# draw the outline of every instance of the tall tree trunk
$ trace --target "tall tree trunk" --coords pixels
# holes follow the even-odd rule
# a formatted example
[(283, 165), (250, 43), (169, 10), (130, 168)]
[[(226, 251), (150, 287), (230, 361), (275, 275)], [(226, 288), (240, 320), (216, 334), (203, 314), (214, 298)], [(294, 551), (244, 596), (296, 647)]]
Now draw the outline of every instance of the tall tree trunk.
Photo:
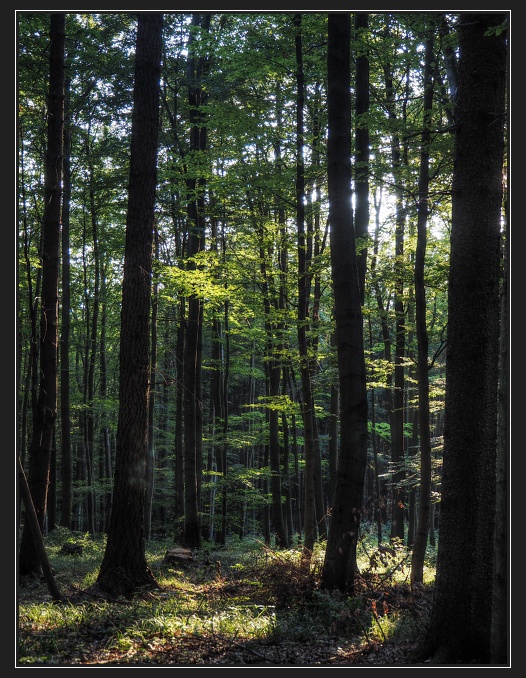
[(92, 297), (92, 309), (91, 324), (88, 328), (89, 338), (87, 349), (86, 373), (86, 410), (85, 419), (86, 425), (85, 442), (87, 478), (86, 498), (87, 502), (88, 528), (91, 535), (95, 535), (95, 497), (94, 493), (95, 451), (95, 413), (94, 409), (95, 387), (95, 369), (99, 355), (98, 344), (99, 317), (100, 307), (100, 257), (98, 217), (95, 202), (95, 193), (94, 184), (95, 180), (93, 166), (90, 159), (89, 174), (89, 204), (91, 219), (93, 243), (93, 253), (94, 273)]
[[(503, 277), (501, 297), (500, 350), (498, 405), (498, 417), (497, 460), (495, 527), (494, 535), (495, 563), (494, 567), (491, 645), (491, 662), (499, 664), (506, 663), (508, 659), (508, 624), (509, 620), (507, 575), (509, 567), (508, 548), (508, 530), (507, 526), (509, 501), (508, 490), (509, 468), (509, 379), (509, 286), (510, 242), (507, 209), (506, 210), (506, 226), (504, 248)], [(506, 198), (505, 207), (507, 208), (508, 202)]]
[[(391, 528), (391, 538), (404, 540), (405, 491), (402, 484), (405, 477), (404, 466), (404, 403), (405, 371), (404, 364), (406, 335), (404, 301), (404, 235), (406, 216), (401, 170), (403, 162), (401, 143), (398, 132), (393, 132), (391, 139), (392, 169), (395, 185), (396, 218), (395, 237), (395, 298), (394, 302), (395, 320), (394, 373), (394, 385), (390, 415), (391, 427), (391, 459), (393, 467), (392, 477)], [(385, 73), (387, 106), (390, 120), (396, 121), (395, 98), (393, 79), (390, 65), (385, 65)]]
[(369, 124), (367, 120), (369, 109), (369, 63), (366, 46), (367, 42), (363, 35), (368, 28), (368, 13), (356, 13), (354, 20), (356, 35), (356, 41), (359, 51), (356, 57), (356, 73), (355, 77), (356, 93), (356, 121), (355, 142), (356, 147), (355, 170), (355, 235), (358, 247), (358, 274), (362, 305), (364, 304), (365, 290), (365, 281), (367, 262), (367, 247), (369, 216), (369, 160), (370, 156), (369, 147)]
[[(224, 481), (221, 494), (221, 516), (220, 543), (226, 546), (227, 532), (227, 527), (228, 491), (226, 482), (228, 470), (228, 455), (227, 436), (229, 428), (229, 413), (228, 392), (230, 369), (230, 327), (229, 318), (230, 306), (227, 298), (224, 305), (224, 326), (225, 336), (224, 359), (224, 366), (221, 397), (223, 405), (222, 439), (221, 462), (221, 470)], [(223, 237), (223, 256), (225, 246)]]
[[(380, 213), (382, 201), (381, 197), (375, 199), (375, 232), (373, 250), (370, 266), (371, 284), (375, 296), (380, 318), (381, 333), (385, 359), (387, 365), (391, 365), (392, 361), (392, 349), (391, 334), (388, 322), (389, 306), (390, 302), (389, 298), (386, 303), (384, 303), (378, 279), (375, 274), (378, 256), (380, 224)], [(388, 412), (391, 435), (391, 441), (390, 445), (392, 451), (392, 441), (394, 437), (393, 398), (393, 378), (392, 371), (388, 370), (386, 377), (386, 386), (382, 395), (385, 406), (385, 410)]]
[[(449, 305), (441, 514), (434, 601), (423, 654), (435, 664), (488, 664), (491, 660), (491, 649), (496, 481), (499, 356), (499, 330), (500, 234), (502, 215), (502, 191), (507, 47), (506, 32), (497, 30), (506, 18), (505, 14), (463, 14), (459, 18), (459, 67), (458, 96), (455, 113), (456, 131), (452, 202), (452, 222), (448, 301)], [(461, 605), (462, 614), (451, 613)]]
[(301, 14), (294, 14), (294, 23), (296, 30), (296, 62), (297, 78), (296, 127), (296, 216), (298, 235), (298, 343), (300, 361), (300, 373), (302, 389), (300, 406), (304, 424), (305, 488), (304, 544), (303, 555), (305, 560), (309, 562), (318, 533), (317, 521), (322, 519), (324, 515), (317, 515), (316, 506), (316, 484), (321, 481), (317, 474), (315, 459), (315, 420), (311, 373), (308, 351), (307, 331), (308, 317), (308, 298), (309, 280), (307, 268), (307, 246), (305, 234), (305, 210), (304, 206), (305, 186), (303, 153), (304, 81), (302, 58)]
[(174, 489), (175, 495), (174, 516), (175, 520), (174, 531), (174, 543), (184, 542), (184, 534), (185, 496), (184, 488), (185, 484), (184, 473), (184, 423), (184, 379), (185, 341), (185, 299), (180, 299), (179, 307), (175, 353), (176, 365), (175, 424), (174, 452), (175, 456), (174, 473)]
[[(319, 370), (318, 364), (321, 296), (322, 292), (321, 273), (319, 263), (324, 250), (328, 234), (328, 221), (323, 236), (321, 232), (320, 216), (321, 198), (320, 194), (319, 177), (322, 173), (321, 160), (322, 149), (320, 116), (322, 107), (320, 86), (317, 81), (314, 88), (313, 106), (311, 108), (312, 123), (311, 127), (312, 141), (312, 168), (315, 178), (311, 186), (304, 185), (303, 191), (306, 195), (306, 255), (304, 264), (306, 280), (305, 291), (307, 302), (306, 314), (309, 319), (305, 326), (308, 362), (310, 374), (312, 394), (312, 424), (315, 482), (316, 524), (319, 540), (325, 540), (327, 536), (327, 509), (328, 505), (324, 490), (321, 448), (319, 434), (319, 429), (314, 400), (314, 387), (316, 376)], [(299, 38), (299, 52), (298, 57), (301, 68), (301, 89), (304, 89), (303, 77), (302, 37), (300, 31)], [(298, 136), (303, 147), (304, 134)]]
[[(192, 548), (201, 547), (201, 530), (199, 512), (202, 463), (202, 420), (201, 377), (202, 325), (203, 301), (197, 294), (191, 294), (188, 299), (188, 312), (186, 324), (184, 370), (184, 477), (185, 509), (183, 542), (185, 546)], [(206, 91), (202, 84), (209, 67), (209, 60), (205, 57), (196, 58), (195, 40), (196, 34), (191, 32), (188, 42), (188, 53), (187, 74), (191, 129), (190, 134), (190, 148), (193, 153), (205, 152), (207, 145), (207, 134), (202, 106), (206, 101)], [(187, 257), (189, 270), (196, 269), (196, 264), (193, 258), (200, 251), (204, 250), (204, 178), (192, 176), (195, 170), (191, 168), (190, 175), (186, 180), (188, 201), (187, 210), (188, 224)], [(192, 26), (208, 31), (210, 24), (210, 14), (193, 14), (192, 19)]]
[[(28, 486), (35, 510), (40, 531), (43, 532), (48, 492), (50, 458), (58, 407), (58, 293), (60, 250), (60, 223), (62, 188), (65, 64), (65, 14), (52, 12), (50, 22), (50, 70), (48, 104), (48, 117), (42, 252), (42, 287), (40, 321), (40, 377), (38, 399), (33, 416), (33, 429), (29, 452), (29, 467)], [(24, 524), (20, 545), (18, 566), (20, 575), (41, 574), (41, 565), (31, 526), (27, 519)]]
[(63, 193), (61, 219), (62, 223), (61, 249), (62, 253), (62, 282), (60, 338), (60, 405), (61, 417), (60, 421), (61, 429), (61, 500), (60, 525), (68, 529), (72, 529), (72, 460), (71, 437), (70, 386), (70, 325), (71, 301), (70, 227), (71, 165), (70, 159), (71, 149), (71, 133), (69, 121), (69, 90), (70, 78), (65, 82), (65, 114), (66, 122), (64, 128)]
[(33, 285), (32, 273), (34, 269), (31, 259), (30, 250), (30, 237), (28, 229), (28, 221), (27, 208), (28, 200), (25, 176), (25, 157), (23, 139), (23, 131), (21, 128), (19, 145), (20, 151), (20, 178), (22, 201), (23, 242), (21, 246), (27, 289), (27, 304), (29, 319), (29, 332), (27, 356), (25, 374), (22, 366), (24, 361), (23, 334), (19, 333), (18, 375), (24, 375), (24, 382), (23, 387), (19, 388), (19, 393), (23, 393), (23, 398), (19, 410), (21, 414), (19, 447), (22, 466), (25, 467), (28, 430), (28, 414), (29, 408), (36, 409), (38, 386), (38, 319), (37, 314), (40, 295), (41, 268), (37, 268), (35, 285)]
[(425, 42), (423, 127), (421, 143), (417, 225), (417, 241), (414, 276), (415, 284), (415, 303), (417, 346), (418, 416), (418, 435), (420, 451), (420, 484), (417, 527), (412, 551), (411, 570), (411, 586), (423, 585), (424, 562), (428, 539), (431, 502), (431, 438), (429, 400), (429, 376), (428, 353), (429, 342), (426, 315), (425, 261), (427, 242), (427, 225), (429, 210), (429, 147), (431, 138), (430, 131), (431, 114), (433, 98), (433, 82), (432, 77), (434, 53), (433, 38), (429, 37)]
[[(227, 486), (226, 482), (227, 466), (227, 452), (226, 437), (228, 429), (228, 408), (227, 397), (228, 375), (228, 348), (229, 344), (228, 327), (228, 304), (226, 300), (223, 309), (226, 333), (223, 332), (223, 325), (219, 317), (214, 317), (212, 324), (212, 367), (211, 388), (213, 412), (213, 420), (216, 457), (215, 461), (217, 471), (221, 474), (220, 491), (221, 520), (218, 531), (213, 528), (211, 538), (215, 537), (215, 541), (222, 546), (226, 545), (227, 499)], [(212, 222), (211, 245), (218, 257), (224, 257), (224, 238), (220, 238), (218, 230), (218, 220), (214, 218)], [(220, 239), (222, 243), (222, 252), (220, 248)]]
[[(112, 467), (112, 452), (108, 413), (104, 412), (101, 415), (101, 428), (102, 449), (100, 463), (100, 479), (105, 483), (105, 489), (101, 499), (101, 531), (107, 533), (110, 520), (112, 499), (111, 480), (113, 476)], [(106, 400), (108, 392), (108, 375), (106, 349), (107, 306), (106, 303), (106, 267), (103, 259), (101, 262), (101, 312), (100, 353), (100, 396), (103, 401)]]
[[(375, 387), (371, 389), (371, 401), (370, 405), (371, 411), (371, 443), (373, 455), (374, 487), (374, 518), (376, 522), (377, 532), (377, 542), (378, 546), (383, 542), (382, 526), (381, 497), (380, 486), (380, 478), (377, 437), (375, 429), (376, 425), (376, 410)], [(372, 353), (374, 343), (371, 320), (370, 316), (368, 320), (369, 338), (369, 346)]]
[[(288, 326), (285, 320), (288, 308), (288, 272), (289, 253), (286, 212), (284, 201), (277, 195), (276, 202), (277, 221), (279, 225), (279, 244), (278, 253), (279, 275), (278, 305), (279, 321), (279, 343), (278, 350), (283, 356), (289, 349), (288, 340), (286, 339)], [(282, 475), (281, 492), (284, 497), (283, 518), (286, 537), (285, 542), (289, 547), (292, 543), (294, 535), (291, 498), (291, 481), (289, 465), (289, 427), (286, 413), (282, 412), (281, 417), (282, 441)], [(283, 124), (283, 108), (282, 83), (278, 80), (276, 88), (276, 116), (277, 128), (281, 131)], [(288, 391), (289, 365), (287, 359), (282, 359), (281, 364), (281, 395), (286, 398)], [(283, 162), (281, 142), (281, 138), (278, 136), (275, 146), (276, 167), (279, 180), (283, 182)]]
[(120, 389), (113, 505), (106, 548), (95, 586), (113, 596), (132, 596), (141, 588), (153, 588), (158, 586), (146, 562), (144, 538), (145, 471), (147, 453), (149, 380), (150, 376), (150, 319), (152, 258), (157, 176), (157, 149), (159, 129), (159, 92), (163, 17), (161, 13), (139, 13), (136, 46), (129, 187), (122, 297), (120, 355)]
[(337, 350), (340, 393), (340, 451), (334, 501), (322, 575), (322, 587), (337, 590), (353, 594), (357, 569), (356, 551), (359, 534), (367, 453), (367, 404), (362, 313), (351, 200), (350, 145), (351, 108), (350, 103), (350, 15), (342, 13), (328, 15), (328, 170), (329, 216), (331, 231), (331, 266), (334, 296), (335, 340)]
[[(146, 465), (146, 475), (145, 524), (145, 540), (151, 540), (155, 469), (155, 411), (157, 388), (157, 358), (158, 328), (157, 324), (159, 300), (158, 299), (158, 290), (159, 284), (158, 275), (154, 272), (153, 285), (151, 319), (151, 368), (150, 387), (148, 411), (148, 451)], [(154, 256), (157, 261), (159, 257), (159, 241), (157, 229), (155, 227), (154, 236)]]
[(273, 286), (270, 282), (271, 274), (268, 270), (267, 261), (267, 254), (265, 244), (266, 237), (263, 224), (258, 226), (260, 268), (262, 281), (262, 295), (264, 315), (265, 339), (265, 377), (267, 402), (268, 442), (267, 447), (271, 474), (270, 485), (272, 499), (271, 518), (277, 547), (282, 548), (288, 545), (282, 506), (280, 445), (279, 434), (279, 413), (275, 402), (280, 394), (281, 360), (279, 356), (279, 338), (276, 324), (273, 318), (276, 313), (278, 303), (275, 297)]

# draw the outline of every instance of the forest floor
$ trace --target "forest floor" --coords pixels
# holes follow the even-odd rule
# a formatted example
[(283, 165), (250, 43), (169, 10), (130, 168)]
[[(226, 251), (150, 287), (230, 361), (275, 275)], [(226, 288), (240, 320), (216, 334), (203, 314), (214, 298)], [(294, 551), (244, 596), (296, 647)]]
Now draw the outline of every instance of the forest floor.
[(18, 648), (19, 666), (70, 666), (74, 667), (133, 666), (304, 666), (416, 666), (412, 658), (430, 610), (432, 587), (426, 584), (416, 597), (407, 583), (407, 554), (390, 549), (368, 550), (369, 568), (362, 568), (354, 597), (321, 591), (319, 587), (319, 569), (316, 564), (307, 570), (301, 566), (298, 549), (278, 553), (260, 545), (249, 551), (208, 550), (184, 564), (168, 562), (166, 545), (159, 545), (147, 560), (160, 587), (130, 600), (109, 598), (97, 590), (95, 581), (100, 548), (88, 547), (88, 555), (65, 556), (56, 545), (51, 547), (51, 559), (63, 597), (62, 601), (53, 603), (44, 581), (20, 581), (18, 589)]

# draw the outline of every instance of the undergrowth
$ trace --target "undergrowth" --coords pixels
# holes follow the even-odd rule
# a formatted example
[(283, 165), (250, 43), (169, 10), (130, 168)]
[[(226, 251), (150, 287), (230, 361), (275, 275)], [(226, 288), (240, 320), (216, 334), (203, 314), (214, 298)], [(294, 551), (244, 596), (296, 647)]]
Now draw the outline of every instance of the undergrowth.
[[(317, 544), (308, 567), (302, 560), (301, 546), (279, 551), (257, 540), (233, 541), (223, 548), (206, 542), (189, 564), (167, 563), (165, 553), (175, 546), (171, 540), (147, 543), (146, 558), (160, 589), (131, 600), (112, 600), (88, 591), (95, 581), (105, 548), (105, 538), (94, 539), (58, 528), (46, 538), (46, 548), (63, 601), (53, 602), (43, 580), (19, 580), (17, 613), (18, 617), (17, 666), (148, 665), (335, 665), (376, 663), (401, 664), (406, 656), (403, 649), (416, 642), (428, 616), (434, 573), (434, 550), (430, 549), (423, 589), (414, 595), (410, 586), (410, 551), (394, 542), (379, 545), (365, 532), (358, 549), (359, 575), (353, 597), (319, 588), (325, 544)], [(83, 546), (80, 554), (65, 553), (64, 543)], [(376, 656), (380, 648), (384, 658)]]

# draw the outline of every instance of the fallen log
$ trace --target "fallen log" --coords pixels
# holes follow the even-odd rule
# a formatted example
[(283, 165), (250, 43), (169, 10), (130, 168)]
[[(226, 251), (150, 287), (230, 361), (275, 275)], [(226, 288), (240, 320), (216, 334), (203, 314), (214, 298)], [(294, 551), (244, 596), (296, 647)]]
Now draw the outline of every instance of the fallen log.
[(193, 562), (194, 558), (191, 550), (186, 548), (174, 548), (166, 551), (164, 558), (164, 562), (172, 564), (189, 564)]

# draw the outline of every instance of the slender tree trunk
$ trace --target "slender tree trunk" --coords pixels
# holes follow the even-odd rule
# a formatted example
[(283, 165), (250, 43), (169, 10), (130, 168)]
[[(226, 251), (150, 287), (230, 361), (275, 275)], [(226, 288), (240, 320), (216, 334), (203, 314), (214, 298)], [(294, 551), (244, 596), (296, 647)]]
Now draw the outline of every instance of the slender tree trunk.
[[(395, 322), (394, 369), (394, 384), (390, 416), (391, 422), (391, 458), (393, 466), (392, 480), (391, 529), (391, 538), (403, 541), (405, 536), (404, 527), (405, 491), (402, 484), (405, 477), (404, 466), (405, 461), (404, 448), (404, 403), (405, 371), (404, 364), (406, 335), (404, 301), (404, 235), (406, 215), (404, 204), (403, 182), (401, 174), (402, 160), (402, 151), (400, 137), (396, 131), (391, 138), (392, 166), (395, 184), (396, 217), (395, 238), (395, 297), (394, 302)], [(385, 69), (387, 105), (390, 119), (396, 122), (395, 97), (393, 79), (389, 64)]]
[(184, 535), (185, 496), (184, 461), (185, 454), (184, 449), (184, 384), (185, 336), (185, 300), (181, 299), (179, 305), (176, 345), (176, 382), (175, 405), (175, 436), (174, 445), (175, 463), (174, 467), (175, 499), (174, 512), (175, 516), (174, 535), (174, 543), (183, 542)]
[(224, 305), (224, 321), (225, 337), (224, 360), (224, 366), (221, 397), (223, 405), (222, 439), (221, 462), (221, 470), (224, 481), (221, 494), (221, 520), (220, 543), (226, 546), (227, 530), (228, 489), (226, 480), (228, 471), (228, 455), (227, 436), (229, 428), (229, 413), (228, 392), (230, 369), (230, 334), (229, 311), (229, 302), (227, 298)]
[(423, 584), (424, 563), (429, 531), (431, 500), (431, 436), (429, 402), (429, 378), (428, 351), (429, 343), (426, 316), (425, 263), (427, 240), (427, 225), (429, 209), (429, 162), (430, 124), (433, 96), (432, 70), (434, 55), (433, 37), (429, 37), (425, 43), (424, 92), (424, 116), (420, 160), (419, 197), (417, 223), (417, 241), (414, 276), (415, 284), (415, 302), (417, 345), (418, 419), (418, 428), (420, 451), (420, 484), (417, 527), (413, 547), (411, 565), (411, 587)]
[[(101, 531), (107, 533), (110, 520), (112, 499), (111, 482), (113, 476), (112, 467), (112, 452), (108, 413), (104, 412), (101, 415), (101, 427), (100, 425), (102, 443), (100, 480), (105, 484), (105, 489), (102, 495), (101, 502)], [(105, 401), (108, 394), (108, 371), (107, 367), (106, 344), (107, 311), (106, 300), (106, 280), (107, 278), (104, 258), (101, 262), (101, 310), (100, 353), (100, 398)]]
[[(158, 288), (159, 284), (158, 275), (154, 272), (151, 312), (151, 370), (148, 412), (148, 451), (146, 465), (145, 527), (145, 539), (150, 541), (152, 532), (152, 519), (155, 473), (155, 414), (157, 387), (157, 363), (158, 325), (157, 321), (158, 315)], [(154, 256), (157, 261), (159, 257), (159, 242), (157, 229), (155, 227), (154, 236)]]
[(318, 535), (317, 521), (322, 519), (324, 515), (317, 515), (316, 506), (316, 484), (321, 481), (317, 474), (315, 459), (315, 425), (314, 406), (307, 337), (308, 311), (308, 293), (307, 246), (305, 235), (305, 214), (304, 207), (305, 187), (303, 154), (304, 82), (302, 59), (301, 15), (297, 14), (293, 18), (296, 29), (296, 58), (297, 80), (296, 127), (296, 216), (298, 235), (298, 342), (300, 361), (300, 372), (302, 391), (300, 406), (304, 424), (305, 486), (304, 546), (303, 553), (304, 559), (308, 562), (312, 553), (315, 541)]
[[(213, 370), (212, 374), (211, 387), (213, 406), (214, 427), (216, 431), (216, 468), (221, 475), (220, 490), (221, 522), (215, 536), (216, 542), (222, 546), (226, 545), (227, 499), (227, 485), (226, 481), (227, 467), (227, 449), (226, 438), (228, 430), (228, 405), (227, 400), (229, 348), (228, 317), (228, 301), (224, 302), (223, 312), (226, 335), (223, 331), (223, 326), (219, 317), (213, 318), (212, 329), (212, 364)], [(225, 255), (220, 250), (220, 240), (225, 241), (219, 237), (217, 219), (212, 219), (212, 245), (218, 257)]]
[[(374, 483), (374, 518), (376, 522), (377, 530), (377, 541), (378, 547), (383, 542), (382, 526), (381, 497), (380, 486), (380, 476), (377, 437), (375, 430), (376, 424), (376, 409), (375, 387), (371, 388), (371, 443), (373, 455)], [(369, 336), (369, 346), (372, 353), (374, 343), (371, 320), (369, 316), (368, 322)]]
[(23, 368), (24, 360), (23, 334), (19, 334), (18, 374), (25, 377), (23, 387), (19, 389), (19, 393), (23, 393), (23, 398), (19, 410), (21, 414), (19, 447), (22, 466), (25, 466), (28, 431), (28, 412), (31, 404), (33, 411), (36, 407), (38, 384), (38, 327), (37, 312), (40, 295), (40, 288), (41, 270), (39, 266), (36, 272), (36, 281), (34, 286), (32, 273), (34, 269), (31, 259), (28, 227), (26, 182), (25, 177), (25, 159), (22, 127), (20, 133), (20, 181), (22, 197), (22, 208), (23, 242), (21, 247), (27, 286), (27, 304), (29, 319), (29, 335), (28, 340), (29, 348), (26, 353), (25, 372)]
[[(201, 387), (202, 365), (201, 366), (203, 300), (195, 294), (190, 294), (188, 300), (188, 312), (186, 324), (184, 370), (184, 486), (185, 506), (183, 544), (191, 548), (199, 548), (201, 544), (201, 530), (199, 514), (202, 461), (202, 410)], [(188, 42), (187, 78), (191, 128), (190, 135), (190, 149), (197, 153), (205, 151), (207, 146), (207, 134), (202, 106), (206, 103), (206, 92), (202, 80), (206, 75), (210, 64), (206, 57), (196, 57), (195, 34), (191, 33)], [(204, 250), (204, 219), (203, 208), (204, 178), (192, 176), (193, 169), (186, 181), (188, 202), (187, 209), (188, 225), (187, 256), (189, 270), (196, 269), (196, 264), (193, 258), (200, 251)], [(210, 14), (193, 14), (192, 19), (192, 26), (208, 31), (210, 24)]]
[(268, 399), (267, 417), (269, 432), (268, 442), (267, 446), (271, 473), (270, 484), (272, 499), (271, 519), (275, 534), (276, 546), (282, 548), (287, 546), (287, 537), (284, 522), (281, 498), (281, 474), (279, 428), (279, 413), (275, 406), (275, 400), (280, 396), (280, 386), (281, 366), (277, 344), (279, 340), (276, 323), (272, 319), (277, 309), (277, 302), (271, 288), (270, 280), (271, 276), (267, 267), (267, 257), (265, 245), (265, 234), (263, 225), (258, 225), (260, 267), (262, 282), (262, 295), (264, 311), (265, 343), (265, 357), (266, 395)]
[(367, 262), (367, 247), (369, 216), (369, 142), (370, 144), (368, 122), (366, 118), (369, 111), (369, 63), (366, 46), (367, 42), (362, 35), (368, 28), (368, 13), (356, 13), (354, 21), (356, 36), (356, 42), (359, 46), (359, 51), (356, 57), (356, 73), (355, 77), (356, 93), (356, 111), (357, 121), (355, 135), (356, 152), (355, 167), (355, 235), (358, 247), (358, 274), (362, 305), (364, 304), (365, 290), (365, 281)]
[[(283, 355), (290, 349), (286, 338), (288, 326), (285, 320), (288, 306), (288, 286), (287, 282), (289, 254), (286, 213), (283, 200), (278, 197), (276, 201), (277, 220), (279, 225), (279, 249), (278, 254), (279, 272), (278, 310), (279, 316), (279, 342), (278, 351)], [(287, 413), (281, 412), (282, 447), (282, 457), (280, 461), (282, 468), (282, 475), (281, 492), (284, 497), (283, 517), (285, 536), (285, 542), (289, 547), (293, 540), (293, 524), (291, 498), (291, 481), (289, 465), (289, 431)], [(276, 118), (278, 129), (282, 129), (283, 102), (281, 84), (279, 81), (276, 88)], [(276, 166), (279, 179), (283, 182), (283, 163), (281, 141), (279, 137), (275, 145)], [(281, 395), (286, 397), (288, 392), (288, 362), (285, 358), (281, 363)]]
[(91, 324), (87, 329), (89, 333), (89, 340), (87, 349), (86, 402), (86, 411), (85, 420), (86, 424), (85, 437), (87, 480), (86, 496), (87, 504), (88, 528), (91, 535), (95, 535), (95, 497), (94, 493), (95, 471), (95, 414), (94, 409), (95, 387), (95, 370), (99, 354), (98, 341), (100, 306), (100, 257), (98, 217), (95, 203), (94, 174), (93, 167), (90, 162), (89, 175), (90, 186), (89, 195), (93, 243), (94, 278), (93, 283)]
[(60, 525), (68, 529), (72, 529), (72, 460), (71, 437), (70, 386), (70, 325), (71, 301), (70, 225), (69, 213), (71, 190), (71, 165), (70, 161), (71, 147), (71, 137), (69, 121), (69, 77), (65, 85), (65, 114), (66, 122), (64, 128), (63, 192), (61, 219), (62, 223), (62, 238), (61, 242), (62, 260), (62, 282), (60, 340), (60, 385), (61, 437), (61, 500)]
[[(320, 321), (320, 310), (322, 289), (319, 262), (323, 252), (328, 233), (328, 223), (322, 238), (320, 223), (320, 192), (317, 178), (312, 188), (304, 186), (304, 193), (308, 192), (306, 210), (308, 210), (306, 248), (305, 272), (307, 281), (306, 285), (307, 313), (310, 317), (310, 321), (305, 328), (307, 335), (307, 352), (311, 383), (313, 405), (312, 410), (313, 446), (314, 456), (316, 509), (318, 538), (325, 541), (327, 534), (327, 505), (324, 489), (322, 463), (322, 456), (314, 398), (314, 387), (316, 375), (319, 371), (318, 364)], [(315, 84), (314, 109), (311, 113), (313, 119), (312, 126), (312, 167), (317, 177), (321, 174), (321, 139), (320, 122), (321, 96), (318, 83)], [(303, 62), (300, 50), (301, 71), (303, 75)], [(308, 300), (312, 295), (312, 302)], [(301, 39), (299, 46), (301, 51)]]

